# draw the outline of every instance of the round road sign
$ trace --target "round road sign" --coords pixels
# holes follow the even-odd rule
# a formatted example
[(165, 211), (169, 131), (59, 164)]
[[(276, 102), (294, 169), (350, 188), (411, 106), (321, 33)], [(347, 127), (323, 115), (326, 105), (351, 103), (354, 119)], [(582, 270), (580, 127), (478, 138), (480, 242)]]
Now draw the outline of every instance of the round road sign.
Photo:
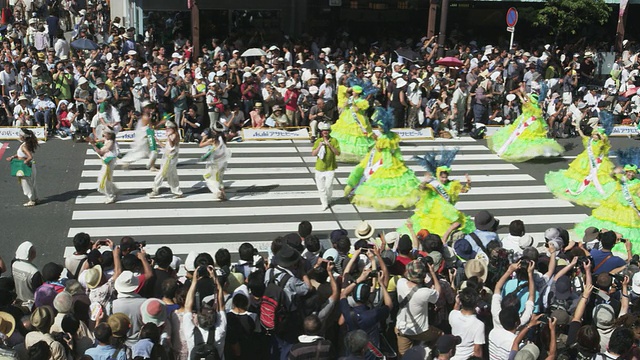
[(512, 7), (508, 9), (506, 16), (506, 20), (507, 26), (511, 27), (515, 26), (518, 20), (518, 13), (516, 9)]

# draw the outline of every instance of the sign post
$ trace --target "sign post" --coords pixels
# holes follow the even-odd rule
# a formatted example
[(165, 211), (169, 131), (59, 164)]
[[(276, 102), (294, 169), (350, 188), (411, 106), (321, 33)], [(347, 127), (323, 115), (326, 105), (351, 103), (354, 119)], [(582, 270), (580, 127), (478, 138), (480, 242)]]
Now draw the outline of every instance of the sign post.
[(507, 31), (511, 33), (509, 49), (513, 47), (515, 28), (516, 23), (517, 25), (518, 17), (518, 13), (516, 9), (512, 7), (510, 8), (509, 8), (506, 14)]

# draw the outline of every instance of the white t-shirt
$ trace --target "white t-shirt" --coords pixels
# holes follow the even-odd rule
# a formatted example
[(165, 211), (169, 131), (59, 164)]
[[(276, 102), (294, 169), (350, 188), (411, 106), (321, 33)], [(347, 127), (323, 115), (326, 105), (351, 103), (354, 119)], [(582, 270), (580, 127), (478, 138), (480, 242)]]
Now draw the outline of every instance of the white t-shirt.
[(490, 331), (489, 338), (489, 358), (492, 360), (501, 360), (508, 359), (514, 339), (515, 339), (517, 335), (500, 327), (497, 327)]
[[(428, 307), (429, 303), (435, 304), (438, 299), (439, 295), (434, 289), (423, 287), (414, 292), (409, 302), (404, 307), (400, 308), (397, 317), (396, 326), (399, 332), (405, 335), (417, 335), (423, 333), (429, 329), (428, 316)], [(397, 286), (398, 302), (402, 303), (404, 299), (412, 290), (408, 285), (408, 279), (402, 278), (398, 280)]]
[[(225, 311), (219, 311), (217, 317), (215, 325), (215, 345), (219, 355), (223, 358), (224, 352), (227, 322)], [(191, 312), (187, 312), (183, 314), (182, 330), (181, 330), (183, 335), (186, 340), (190, 359), (191, 352), (195, 345), (194, 332), (195, 325), (193, 322), (193, 316)], [(207, 341), (210, 332), (202, 328), (199, 328), (205, 342)]]
[(458, 310), (452, 310), (449, 314), (448, 320), (452, 328), (452, 335), (461, 337), (462, 341), (456, 348), (456, 355), (451, 358), (451, 360), (465, 360), (472, 356), (475, 344), (481, 345), (485, 344), (485, 327), (483, 322), (477, 319), (476, 315), (464, 315)]
[(0, 85), (5, 86), (6, 93), (5, 91), (6, 96), (10, 95), (9, 94), (9, 91), (18, 89), (17, 88), (16, 77), (15, 73), (11, 70), (8, 74), (6, 71), (2, 70), (0, 73)]

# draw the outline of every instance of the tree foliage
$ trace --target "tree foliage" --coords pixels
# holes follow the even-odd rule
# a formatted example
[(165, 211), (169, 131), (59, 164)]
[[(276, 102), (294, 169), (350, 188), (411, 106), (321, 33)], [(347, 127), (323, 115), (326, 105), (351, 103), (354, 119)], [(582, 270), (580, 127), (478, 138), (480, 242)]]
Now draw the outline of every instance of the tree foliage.
[(602, 0), (547, 0), (545, 5), (538, 13), (533, 24), (537, 27), (547, 29), (549, 33), (557, 38), (566, 35), (575, 35), (580, 29), (597, 24), (604, 25), (612, 11), (611, 7)]

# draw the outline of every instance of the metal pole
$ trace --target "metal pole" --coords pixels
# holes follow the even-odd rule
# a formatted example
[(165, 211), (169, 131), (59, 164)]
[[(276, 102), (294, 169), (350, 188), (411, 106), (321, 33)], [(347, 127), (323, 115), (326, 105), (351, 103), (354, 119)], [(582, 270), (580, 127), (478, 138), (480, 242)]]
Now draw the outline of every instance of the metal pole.
[(509, 50), (512, 49), (514, 41), (515, 28), (514, 26), (514, 31), (511, 32), (510, 41)]
[(437, 52), (438, 57), (444, 57), (444, 46), (446, 38), (447, 22), (448, 18), (448, 14), (449, 0), (442, 0), (441, 8), (440, 25), (439, 33), (438, 38), (438, 54)]

